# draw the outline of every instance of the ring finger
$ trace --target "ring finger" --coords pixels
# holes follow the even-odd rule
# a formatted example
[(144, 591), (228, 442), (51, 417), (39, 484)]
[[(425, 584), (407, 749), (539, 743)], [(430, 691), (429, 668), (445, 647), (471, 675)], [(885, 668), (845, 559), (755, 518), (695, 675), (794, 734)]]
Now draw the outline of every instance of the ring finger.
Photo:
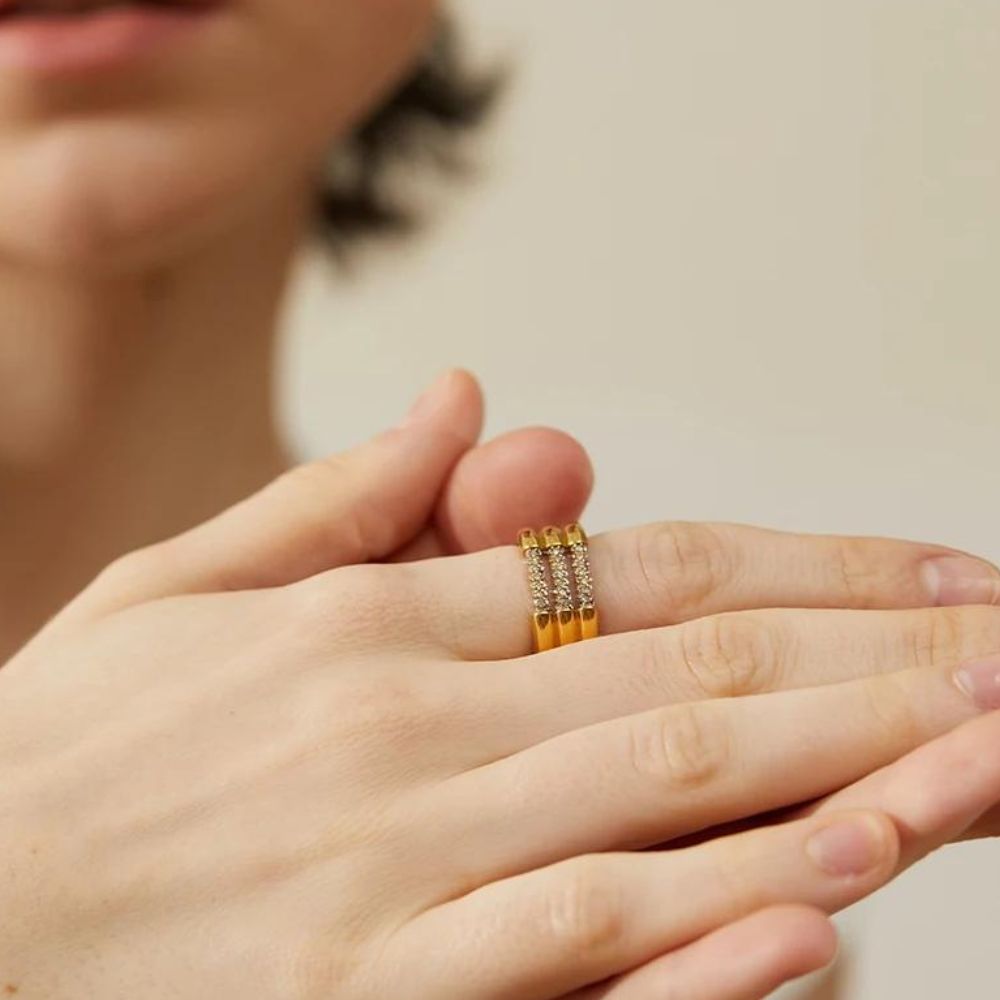
[[(664, 626), (722, 612), (760, 608), (892, 609), (1000, 603), (1000, 572), (990, 564), (951, 549), (897, 540), (795, 535), (735, 525), (672, 522), (610, 533), (590, 540), (590, 556), (603, 630), (609, 634)], [(418, 564), (420, 601), (427, 614), (423, 624), (458, 656), (469, 660), (514, 658), (531, 652), (528, 582), (519, 550), (513, 545), (479, 554)]]

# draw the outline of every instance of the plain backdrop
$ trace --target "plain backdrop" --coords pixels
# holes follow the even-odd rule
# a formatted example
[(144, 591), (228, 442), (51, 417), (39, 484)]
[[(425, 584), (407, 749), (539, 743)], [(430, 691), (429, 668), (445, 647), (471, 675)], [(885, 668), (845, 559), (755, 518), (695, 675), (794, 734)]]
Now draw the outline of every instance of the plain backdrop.
[[(503, 59), (514, 71), (501, 109), (479, 145), (477, 176), (448, 186), (425, 233), (393, 249), (360, 256), (349, 274), (307, 263), (291, 313), (284, 385), (290, 427), (304, 454), (318, 454), (356, 441), (395, 421), (421, 387), (444, 367), (461, 363), (482, 375), (490, 397), (489, 432), (529, 423), (555, 424), (576, 434), (594, 455), (599, 484), (587, 522), (592, 531), (662, 518), (739, 520), (794, 529), (907, 536), (947, 542), (1000, 560), (1000, 410), (996, 374), (1000, 359), (1000, 5), (994, 0), (469, 0), (455, 5), (479, 60)], [(847, 928), (858, 963), (850, 1000), (986, 1000), (1000, 995), (1000, 843), (949, 849), (849, 916)]]

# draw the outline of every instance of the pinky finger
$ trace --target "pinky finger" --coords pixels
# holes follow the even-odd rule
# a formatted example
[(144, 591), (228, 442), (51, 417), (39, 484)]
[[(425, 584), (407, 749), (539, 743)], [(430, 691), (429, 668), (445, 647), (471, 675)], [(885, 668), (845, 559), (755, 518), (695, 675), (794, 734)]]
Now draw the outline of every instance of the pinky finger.
[(572, 994), (569, 1000), (762, 1000), (783, 985), (827, 966), (834, 960), (837, 949), (836, 931), (827, 916), (818, 910), (802, 906), (779, 906), (764, 910), (724, 927), (687, 946), (672, 952), (610, 982)]

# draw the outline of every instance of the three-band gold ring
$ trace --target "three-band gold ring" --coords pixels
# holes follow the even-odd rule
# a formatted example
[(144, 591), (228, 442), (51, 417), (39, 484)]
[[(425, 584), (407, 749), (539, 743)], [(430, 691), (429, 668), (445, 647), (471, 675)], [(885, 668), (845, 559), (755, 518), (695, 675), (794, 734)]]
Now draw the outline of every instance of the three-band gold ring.
[(519, 544), (526, 564), (532, 604), (531, 625), (535, 652), (541, 652), (599, 636), (599, 621), (590, 561), (587, 535), (581, 525), (574, 523), (563, 528), (546, 527), (539, 532), (529, 528), (520, 531)]

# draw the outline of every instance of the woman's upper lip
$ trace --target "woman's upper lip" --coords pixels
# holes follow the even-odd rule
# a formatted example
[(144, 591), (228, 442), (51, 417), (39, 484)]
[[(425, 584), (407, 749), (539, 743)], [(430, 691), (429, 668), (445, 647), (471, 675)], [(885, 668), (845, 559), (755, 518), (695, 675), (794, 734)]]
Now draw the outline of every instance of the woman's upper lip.
[[(57, 15), (63, 13), (71, 15), (114, 6), (124, 6), (128, 0), (63, 0), (0, 0), (0, 14), (16, 11), (28, 13), (36, 12)], [(203, 8), (218, 6), (218, 0), (133, 0), (137, 3), (146, 1), (150, 6)]]

